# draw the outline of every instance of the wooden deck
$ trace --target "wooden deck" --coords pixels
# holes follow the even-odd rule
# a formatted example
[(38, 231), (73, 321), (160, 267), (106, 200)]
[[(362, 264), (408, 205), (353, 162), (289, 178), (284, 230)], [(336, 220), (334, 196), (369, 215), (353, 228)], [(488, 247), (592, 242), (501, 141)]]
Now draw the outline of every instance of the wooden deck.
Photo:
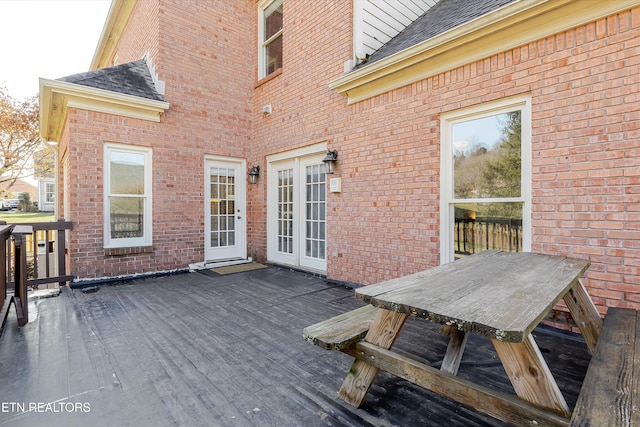
[[(363, 305), (355, 300), (353, 290), (318, 277), (275, 267), (221, 276), (212, 273), (189, 273), (104, 286), (92, 294), (65, 288), (60, 297), (30, 301), (30, 323), (19, 329), (13, 311), (0, 340), (0, 426), (329, 426), (498, 426), (502, 423), (383, 372), (379, 375), (359, 410), (338, 399), (338, 391), (353, 358), (341, 353), (323, 350), (302, 340), (301, 332), (304, 327)], [(552, 370), (570, 408), (574, 407), (590, 357), (580, 336), (539, 327), (533, 333), (543, 354)], [(488, 337), (472, 336), (457, 374), (462, 378), (471, 373), (485, 386), (509, 392), (513, 390)], [(411, 317), (393, 349), (437, 367), (445, 351), (449, 337), (439, 334), (437, 325)]]

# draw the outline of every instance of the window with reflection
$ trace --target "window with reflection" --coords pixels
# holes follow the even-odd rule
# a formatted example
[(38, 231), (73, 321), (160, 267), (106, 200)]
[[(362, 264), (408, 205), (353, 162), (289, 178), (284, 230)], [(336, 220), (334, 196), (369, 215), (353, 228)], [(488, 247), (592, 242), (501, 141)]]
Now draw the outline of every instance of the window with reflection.
[(447, 115), (443, 118), (443, 150), (442, 154), (443, 182), (443, 229), (443, 262), (490, 249), (518, 252), (528, 250), (530, 246), (529, 228), (530, 204), (530, 128), (528, 100), (524, 99), (511, 103), (503, 102)]
[(105, 150), (105, 247), (117, 247), (146, 246), (151, 244), (151, 149), (114, 144), (106, 144)]
[(260, 34), (260, 47), (259, 61), (260, 65), (259, 76), (261, 78), (269, 75), (278, 69), (282, 68), (282, 56), (283, 38), (282, 34), (283, 30), (283, 11), (282, 0), (262, 1), (259, 8), (260, 12), (259, 32)]
[(45, 202), (48, 203), (54, 203), (55, 199), (55, 183), (45, 183)]

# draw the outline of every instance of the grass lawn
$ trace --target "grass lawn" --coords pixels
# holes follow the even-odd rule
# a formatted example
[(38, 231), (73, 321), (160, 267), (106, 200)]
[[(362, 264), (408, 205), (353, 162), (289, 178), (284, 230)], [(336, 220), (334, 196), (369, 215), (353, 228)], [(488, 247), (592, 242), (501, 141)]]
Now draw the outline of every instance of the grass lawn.
[(42, 212), (28, 213), (23, 212), (19, 211), (0, 211), (0, 221), (6, 221), (7, 224), (25, 223), (36, 222), (50, 222), (54, 221), (54, 217), (53, 213)]

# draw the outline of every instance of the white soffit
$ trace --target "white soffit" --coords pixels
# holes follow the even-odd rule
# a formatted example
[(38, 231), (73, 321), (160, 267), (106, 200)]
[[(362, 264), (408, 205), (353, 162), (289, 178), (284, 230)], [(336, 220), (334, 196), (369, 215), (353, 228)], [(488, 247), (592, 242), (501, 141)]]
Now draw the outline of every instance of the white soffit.
[(167, 102), (148, 99), (61, 81), (40, 78), (40, 136), (45, 140), (58, 142), (66, 119), (66, 110), (70, 107), (112, 114), (156, 122), (160, 122), (160, 116), (171, 106)]

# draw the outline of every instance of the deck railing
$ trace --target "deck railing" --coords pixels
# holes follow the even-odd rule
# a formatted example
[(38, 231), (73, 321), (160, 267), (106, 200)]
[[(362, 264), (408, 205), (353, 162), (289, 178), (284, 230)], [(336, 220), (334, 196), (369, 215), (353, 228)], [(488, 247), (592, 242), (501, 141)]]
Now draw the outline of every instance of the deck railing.
[(487, 217), (479, 217), (474, 219), (455, 218), (455, 235), (454, 246), (455, 254), (460, 255), (468, 255), (485, 250), (503, 250), (513, 252), (522, 252), (522, 219)]
[(3, 310), (0, 319), (3, 327), (7, 317), (10, 304), (14, 303), (19, 326), (22, 326), (28, 322), (28, 288), (37, 289), (42, 286), (51, 287), (59, 287), (75, 277), (67, 272), (66, 253), (66, 231), (72, 229), (72, 223), (61, 219), (55, 222), (29, 223), (14, 225), (0, 224), (0, 256), (2, 260), (0, 271), (0, 290)]
[(8, 243), (10, 242), (13, 225), (0, 225), (0, 255), (3, 261), (0, 266), (0, 332), (1, 332), (11, 304), (13, 301), (11, 295), (8, 295), (7, 289), (7, 251)]

